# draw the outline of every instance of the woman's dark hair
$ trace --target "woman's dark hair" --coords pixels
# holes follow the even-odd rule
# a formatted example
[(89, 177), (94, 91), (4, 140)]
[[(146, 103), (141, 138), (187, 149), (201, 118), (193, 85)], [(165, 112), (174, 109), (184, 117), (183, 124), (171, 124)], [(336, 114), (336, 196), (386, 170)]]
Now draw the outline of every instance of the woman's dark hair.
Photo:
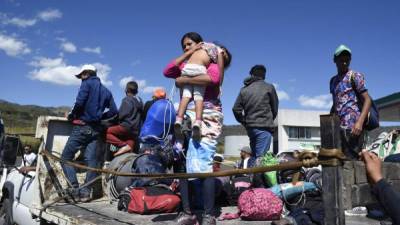
[(181, 39), (181, 46), (183, 50), (184, 48), (184, 39), (187, 38), (191, 39), (193, 42), (198, 43), (203, 42), (203, 40), (201, 36), (201, 35), (196, 32), (189, 32), (185, 34), (184, 34), (182, 38)]
[(135, 81), (131, 81), (127, 83), (126, 88), (126, 92), (135, 95), (138, 93), (138, 85)]
[(225, 50), (227, 57), (226, 59), (224, 56), (224, 69), (227, 69), (230, 65), (232, 59), (232, 55), (225, 46), (221, 45), (217, 45), (221, 48)]

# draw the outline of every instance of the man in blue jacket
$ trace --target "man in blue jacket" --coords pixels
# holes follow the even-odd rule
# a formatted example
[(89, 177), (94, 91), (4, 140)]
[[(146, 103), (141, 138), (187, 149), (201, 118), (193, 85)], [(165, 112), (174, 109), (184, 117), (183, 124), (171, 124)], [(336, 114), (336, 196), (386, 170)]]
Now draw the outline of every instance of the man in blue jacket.
[[(77, 151), (81, 150), (83, 152), (85, 163), (90, 167), (96, 168), (100, 165), (96, 157), (96, 149), (97, 139), (101, 131), (101, 127), (100, 123), (101, 119), (109, 118), (117, 114), (118, 111), (111, 93), (108, 89), (101, 84), (100, 79), (96, 76), (97, 71), (94, 65), (84, 65), (81, 69), (79, 74), (75, 75), (77, 78), (82, 80), (80, 88), (73, 108), (68, 116), (68, 120), (72, 121), (73, 125), (72, 132), (69, 137), (61, 156), (62, 160), (72, 161)], [(91, 200), (92, 195), (90, 185), (79, 189), (79, 184), (76, 176), (76, 172), (74, 167), (64, 164), (62, 164), (63, 171), (72, 186), (72, 193), (76, 201), (86, 202)], [(88, 171), (86, 175), (85, 183), (89, 182), (97, 176), (96, 172)], [(107, 107), (109, 110), (105, 113), (103, 113)]]

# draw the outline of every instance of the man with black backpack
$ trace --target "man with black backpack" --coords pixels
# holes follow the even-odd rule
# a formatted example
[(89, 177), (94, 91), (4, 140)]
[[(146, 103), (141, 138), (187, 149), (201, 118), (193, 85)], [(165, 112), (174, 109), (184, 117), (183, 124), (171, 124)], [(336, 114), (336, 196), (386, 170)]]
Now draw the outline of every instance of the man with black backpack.
[[(332, 95), (333, 101), (333, 105), (330, 112), (337, 114), (340, 119), (342, 145), (342, 149), (347, 158), (354, 160), (358, 160), (358, 154), (363, 147), (365, 122), (367, 120), (372, 101), (365, 86), (365, 82), (364, 75), (349, 68), (352, 56), (351, 50), (346, 45), (340, 45), (335, 51), (333, 60), (337, 68), (337, 75), (333, 76), (330, 81), (330, 92)], [(360, 101), (363, 103), (361, 107)]]

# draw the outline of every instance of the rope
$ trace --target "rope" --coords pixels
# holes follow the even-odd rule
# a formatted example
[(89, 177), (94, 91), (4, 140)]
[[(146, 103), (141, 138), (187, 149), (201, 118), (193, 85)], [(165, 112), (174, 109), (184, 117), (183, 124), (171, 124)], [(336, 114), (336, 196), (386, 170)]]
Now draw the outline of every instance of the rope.
[(322, 158), (334, 158), (342, 160), (345, 160), (346, 158), (346, 156), (344, 154), (341, 149), (334, 148), (332, 149), (321, 148), (318, 155)]
[(146, 174), (119, 172), (114, 170), (106, 169), (93, 168), (89, 167), (76, 163), (64, 160), (56, 156), (45, 150), (42, 150), (40, 154), (44, 155), (56, 161), (81, 169), (83, 169), (99, 173), (106, 173), (118, 176), (144, 177), (157, 179), (170, 178), (179, 179), (198, 178), (217, 177), (238, 175), (241, 174), (262, 173), (266, 172), (291, 169), (295, 169), (303, 167), (313, 167), (318, 165), (327, 166), (338, 166), (341, 162), (337, 159), (319, 160), (315, 158), (310, 160), (308, 159), (296, 162), (291, 162), (283, 163), (276, 165), (267, 166), (250, 168), (246, 169), (240, 169), (221, 171), (209, 173), (185, 173), (163, 174), (165, 173)]

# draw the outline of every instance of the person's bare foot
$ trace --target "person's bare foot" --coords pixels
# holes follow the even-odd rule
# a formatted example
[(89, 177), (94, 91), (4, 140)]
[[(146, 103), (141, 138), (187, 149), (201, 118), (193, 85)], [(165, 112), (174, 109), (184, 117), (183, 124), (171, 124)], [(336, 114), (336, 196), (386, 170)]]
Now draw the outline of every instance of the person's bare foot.
[(131, 151), (133, 149), (128, 145), (126, 145), (122, 147), (117, 151), (112, 155), (115, 157), (117, 156)]

